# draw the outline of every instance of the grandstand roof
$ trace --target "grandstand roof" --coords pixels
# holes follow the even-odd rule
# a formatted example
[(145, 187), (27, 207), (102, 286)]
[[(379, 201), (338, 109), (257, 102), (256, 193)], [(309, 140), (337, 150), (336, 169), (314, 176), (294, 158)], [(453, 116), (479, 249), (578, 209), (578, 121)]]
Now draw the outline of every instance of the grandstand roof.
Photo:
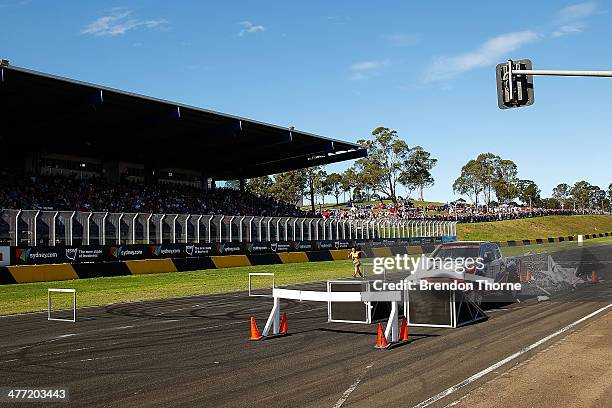
[(207, 176), (222, 180), (253, 177), (363, 157), (367, 152), (355, 144), (332, 139), (296, 130), (168, 101), (7, 65), (1, 67), (0, 88), (0, 108), (3, 119), (0, 145), (18, 152), (59, 153), (110, 160), (144, 163), (158, 169), (169, 168), (203, 171)]

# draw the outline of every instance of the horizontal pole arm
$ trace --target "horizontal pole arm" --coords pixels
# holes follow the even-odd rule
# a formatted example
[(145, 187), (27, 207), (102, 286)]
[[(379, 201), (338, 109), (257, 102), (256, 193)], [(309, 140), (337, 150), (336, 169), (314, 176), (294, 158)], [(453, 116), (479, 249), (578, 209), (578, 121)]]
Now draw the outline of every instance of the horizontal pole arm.
[(557, 70), (531, 70), (513, 69), (511, 73), (518, 75), (538, 75), (561, 76), (573, 76), (596, 77), (612, 77), (612, 71), (579, 71)]

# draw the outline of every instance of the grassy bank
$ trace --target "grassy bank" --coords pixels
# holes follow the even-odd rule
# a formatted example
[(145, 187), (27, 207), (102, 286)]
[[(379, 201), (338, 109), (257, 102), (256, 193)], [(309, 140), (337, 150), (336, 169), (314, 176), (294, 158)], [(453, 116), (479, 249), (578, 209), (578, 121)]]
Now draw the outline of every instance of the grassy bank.
[(553, 216), (525, 219), (467, 224), (457, 224), (458, 240), (481, 240), (500, 241), (526, 239), (532, 239), (604, 232), (612, 232), (612, 215), (580, 215), (576, 216)]

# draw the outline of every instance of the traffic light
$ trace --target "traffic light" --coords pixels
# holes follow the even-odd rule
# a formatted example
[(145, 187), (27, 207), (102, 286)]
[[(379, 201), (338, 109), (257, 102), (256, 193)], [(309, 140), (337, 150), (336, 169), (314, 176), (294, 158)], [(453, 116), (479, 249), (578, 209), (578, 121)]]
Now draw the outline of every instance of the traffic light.
[(516, 73), (516, 71), (527, 70), (532, 70), (532, 64), (529, 59), (515, 61), (509, 60), (508, 62), (499, 64), (496, 67), (497, 92), (498, 98), (498, 105), (500, 109), (506, 109), (532, 105), (534, 101), (533, 76), (524, 74)]

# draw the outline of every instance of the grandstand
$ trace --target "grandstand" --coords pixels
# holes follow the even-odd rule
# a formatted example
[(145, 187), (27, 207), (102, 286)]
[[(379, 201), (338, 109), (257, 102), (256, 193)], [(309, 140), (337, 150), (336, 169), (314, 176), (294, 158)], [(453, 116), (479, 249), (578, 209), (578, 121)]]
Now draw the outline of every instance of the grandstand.
[(30, 175), (54, 175), (60, 173), (80, 177), (100, 177), (111, 183), (118, 183), (122, 178), (153, 184), (160, 180), (198, 186), (205, 190), (214, 187), (217, 180), (239, 180), (363, 157), (367, 152), (357, 145), (296, 130), (128, 92), (50, 75), (8, 65), (0, 67), (0, 108), (3, 113), (3, 130), (0, 136), (0, 163), (5, 167), (3, 177)]

